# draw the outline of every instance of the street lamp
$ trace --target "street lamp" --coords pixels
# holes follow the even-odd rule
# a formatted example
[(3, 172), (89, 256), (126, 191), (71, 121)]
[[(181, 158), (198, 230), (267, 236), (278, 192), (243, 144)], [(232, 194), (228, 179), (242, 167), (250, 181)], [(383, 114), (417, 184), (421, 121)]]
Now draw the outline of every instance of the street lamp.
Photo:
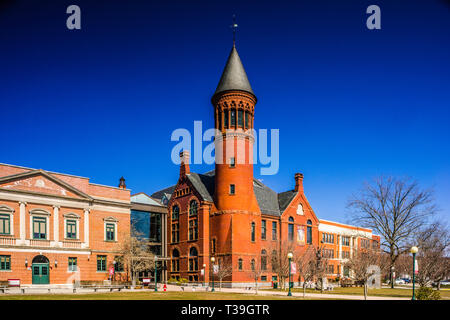
[(157, 286), (157, 262), (158, 258), (156, 255), (154, 259), (155, 263), (154, 273), (155, 281), (155, 286), (154, 291), (156, 292), (158, 291)]
[(291, 260), (293, 256), (293, 255), (290, 251), (287, 255), (289, 262), (289, 281), (288, 285), (289, 287), (288, 296), (292, 296), (291, 289)]
[(205, 287), (206, 270), (206, 264), (203, 264), (203, 287)]
[(410, 252), (412, 253), (413, 257), (413, 289), (412, 300), (415, 300), (415, 265), (416, 253), (418, 252), (418, 248), (416, 246), (412, 246), (414, 247), (411, 247)]
[[(212, 270), (212, 288), (211, 292), (214, 292), (215, 291), (214, 286), (214, 270), (213, 268)], [(212, 265), (211, 263), (212, 269), (213, 267), (215, 261), (215, 258), (213, 257), (211, 257), (211, 259)]]

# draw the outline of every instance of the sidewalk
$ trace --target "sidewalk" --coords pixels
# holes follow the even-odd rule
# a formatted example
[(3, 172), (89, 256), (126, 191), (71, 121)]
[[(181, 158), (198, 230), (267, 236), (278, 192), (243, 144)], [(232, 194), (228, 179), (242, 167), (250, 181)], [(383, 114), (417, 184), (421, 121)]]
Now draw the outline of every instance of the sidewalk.
[[(327, 294), (313, 293), (306, 293), (304, 297), (315, 299), (336, 299), (359, 300), (364, 300), (364, 296), (356, 295)], [(215, 288), (216, 292), (236, 293), (249, 294), (255, 294), (255, 289), (249, 290), (238, 288), (223, 288), (221, 289)], [(410, 298), (393, 297), (370, 296), (370, 294), (367, 298), (367, 300), (410, 300)], [(258, 290), (258, 295), (268, 295), (287, 296), (287, 292), (281, 292), (265, 290)], [(180, 286), (171, 285), (167, 285), (167, 291), (183, 291)], [(303, 293), (297, 292), (292, 292), (292, 296), (297, 297), (303, 297)], [(207, 289), (204, 287), (197, 287), (194, 292), (203, 292)], [(185, 287), (184, 291), (189, 292), (193, 292), (192, 287)]]

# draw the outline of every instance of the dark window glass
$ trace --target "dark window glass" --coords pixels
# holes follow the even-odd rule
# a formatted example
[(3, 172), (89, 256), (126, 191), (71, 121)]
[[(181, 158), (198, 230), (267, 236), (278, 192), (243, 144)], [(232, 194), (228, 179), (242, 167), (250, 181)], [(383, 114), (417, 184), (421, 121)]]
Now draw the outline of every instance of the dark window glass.
[(197, 271), (198, 269), (198, 253), (196, 248), (194, 247), (192, 247), (189, 251), (189, 271)]
[(122, 272), (124, 271), (124, 267), (122, 259), (122, 257), (116, 256), (115, 255), (114, 262), (115, 260), (114, 268), (115, 272)]
[(235, 194), (235, 185), (234, 184), (230, 184), (230, 194)]
[(193, 200), (190, 203), (189, 211), (189, 215), (192, 216), (196, 216), (198, 211), (198, 205), (197, 201)]
[(234, 127), (236, 124), (236, 109), (235, 111), (234, 109), (230, 111), (231, 122), (231, 126)]
[(266, 250), (262, 250), (261, 253), (261, 270), (265, 271), (266, 269), (267, 271), (267, 255)]
[(277, 222), (273, 221), (275, 222), (272, 222), (272, 240), (277, 240)]
[(172, 242), (175, 243), (179, 241), (179, 224), (177, 223), (173, 223), (172, 226)]
[(222, 112), (220, 111), (218, 111), (218, 129), (221, 129), (222, 127)]
[(176, 205), (172, 207), (172, 220), (178, 220), (179, 218), (179, 207)]
[(243, 269), (243, 260), (240, 258), (238, 261), (238, 269), (241, 270)]
[(308, 220), (307, 223), (308, 224), (307, 229), (307, 244), (312, 244), (312, 227), (310, 225), (312, 224), (311, 220)]
[(71, 239), (76, 239), (76, 233), (77, 235), (76, 226), (77, 226), (76, 221), (72, 220), (67, 220), (66, 223), (67, 232), (66, 233), (66, 238)]
[(34, 217), (33, 220), (33, 239), (46, 239), (46, 218), (42, 218)]
[(1, 255), (0, 258), (0, 270), (8, 271), (11, 270), (11, 256), (9, 255)]
[(72, 271), (76, 272), (77, 270), (77, 258), (75, 257), (69, 257), (68, 260), (68, 271)]
[(229, 125), (229, 112), (230, 111), (226, 110), (224, 112), (224, 128), (227, 129)]
[(294, 239), (294, 223), (293, 225), (294, 219), (291, 217), (289, 217), (289, 221), (290, 223), (288, 225), (288, 239), (289, 241), (293, 241)]
[(115, 224), (109, 223), (107, 223), (106, 226), (106, 241), (115, 241)]
[(262, 220), (261, 229), (261, 238), (262, 240), (266, 240), (266, 220)]
[(241, 110), (238, 110), (238, 125), (239, 127), (243, 127), (243, 110), (239, 109)]
[(149, 239), (152, 241), (156, 242), (160, 242), (161, 240), (161, 214), (157, 213), (151, 213), (150, 216), (150, 228)]
[(255, 222), (252, 222), (251, 227), (251, 241), (255, 241), (255, 237), (256, 239), (255, 235), (256, 231)]
[(231, 157), (230, 160), (230, 167), (235, 167), (235, 157)]
[(10, 215), (5, 215), (1, 214), (0, 217), (0, 234), (4, 234), (9, 235), (10, 233)]
[(97, 255), (97, 271), (106, 271), (106, 269), (107, 257), (103, 255), (99, 255), (98, 257)]

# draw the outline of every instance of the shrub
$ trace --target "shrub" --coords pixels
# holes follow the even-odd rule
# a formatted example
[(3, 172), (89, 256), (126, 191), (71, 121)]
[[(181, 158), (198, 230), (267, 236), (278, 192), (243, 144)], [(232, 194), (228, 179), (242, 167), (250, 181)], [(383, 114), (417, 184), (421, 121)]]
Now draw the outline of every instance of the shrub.
[(429, 287), (420, 287), (417, 292), (416, 298), (418, 299), (416, 300), (439, 300), (441, 299), (440, 294), (438, 291), (436, 291)]

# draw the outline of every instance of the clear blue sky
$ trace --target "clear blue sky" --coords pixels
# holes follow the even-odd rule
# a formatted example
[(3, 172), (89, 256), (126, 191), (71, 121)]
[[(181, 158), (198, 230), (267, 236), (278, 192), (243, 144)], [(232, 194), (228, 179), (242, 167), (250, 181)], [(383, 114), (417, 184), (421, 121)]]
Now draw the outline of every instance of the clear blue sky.
[[(193, 130), (193, 120), (202, 120), (205, 128), (214, 125), (210, 99), (218, 82), (232, 43), (231, 16), (235, 12), (238, 22), (237, 47), (252, 86), (259, 100), (256, 106), (255, 124), (257, 128), (280, 129), (280, 170), (276, 176), (255, 176), (278, 192), (294, 188), (294, 172), (304, 172), (306, 194), (319, 218), (346, 222), (346, 200), (364, 181), (381, 174), (414, 177), (425, 187), (434, 187), (442, 215), (450, 216), (450, 58), (450, 0), (405, 1), (329, 1), (319, 0), (275, 1), (135, 1), (19, 1), (0, 1), (0, 114), (2, 138), (0, 142), (0, 162), (90, 177), (93, 183), (117, 185), (119, 177), (124, 175), (132, 192), (152, 192), (176, 183), (180, 169), (170, 161), (170, 152), (175, 143), (170, 141), (171, 132), (178, 127)], [(66, 28), (66, 7), (72, 4), (80, 5), (82, 13), (82, 30), (73, 32)], [(372, 4), (381, 6), (381, 30), (370, 31), (366, 27), (366, 7)], [(192, 171), (205, 172), (213, 166), (192, 166)]]

